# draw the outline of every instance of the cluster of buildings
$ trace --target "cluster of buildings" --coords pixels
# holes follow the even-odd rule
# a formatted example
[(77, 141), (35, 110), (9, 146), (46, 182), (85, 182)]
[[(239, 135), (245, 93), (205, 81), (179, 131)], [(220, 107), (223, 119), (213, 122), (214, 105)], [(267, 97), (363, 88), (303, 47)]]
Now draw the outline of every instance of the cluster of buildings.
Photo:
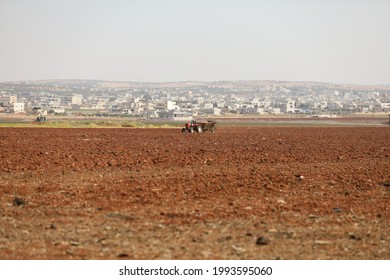
[(192, 83), (188, 82), (178, 83), (156, 83), (150, 84), (136, 83), (116, 85), (97, 81), (49, 81), (39, 82), (0, 83), (0, 113), (44, 115), (52, 114), (63, 115), (90, 115), (125, 116), (149, 119), (187, 119), (192, 117), (210, 115), (245, 115), (282, 114), (334, 115), (360, 113), (390, 112), (390, 87), (361, 87), (363, 88), (317, 83), (265, 82), (248, 82), (244, 81), (228, 82)]

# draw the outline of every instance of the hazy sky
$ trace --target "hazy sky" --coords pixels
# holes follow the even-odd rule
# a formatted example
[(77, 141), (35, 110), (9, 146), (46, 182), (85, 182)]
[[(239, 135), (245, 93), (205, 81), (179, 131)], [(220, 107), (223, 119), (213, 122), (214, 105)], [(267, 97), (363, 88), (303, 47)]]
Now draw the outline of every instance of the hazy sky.
[(87, 0), (0, 0), (0, 81), (48, 79), (93, 79), (135, 81), (182, 81), (195, 80), (202, 81), (225, 80), (277, 80), (334, 82), (361, 84), (390, 84), (390, 0), (330, 0), (326, 1), (306, 0), (251, 0), (126, 0), (91, 1)]

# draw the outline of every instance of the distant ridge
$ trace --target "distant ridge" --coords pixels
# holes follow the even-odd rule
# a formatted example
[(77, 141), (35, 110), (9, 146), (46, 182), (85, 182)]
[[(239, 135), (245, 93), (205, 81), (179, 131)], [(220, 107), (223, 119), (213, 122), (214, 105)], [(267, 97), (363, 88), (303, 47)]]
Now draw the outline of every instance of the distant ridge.
[(183, 87), (194, 87), (198, 86), (219, 87), (232, 87), (236, 88), (259, 87), (264, 87), (276, 85), (289, 87), (296, 86), (314, 86), (312, 87), (324, 86), (336, 89), (365, 90), (390, 90), (390, 85), (365, 85), (347, 84), (324, 82), (298, 81), (263, 80), (233, 80), (211, 81), (184, 81), (162, 82), (143, 82), (121, 81), (99, 80), (77, 79), (49, 79), (47, 80), (33, 80), (2, 82), (0, 84), (22, 84), (45, 85), (77, 85), (85, 85), (106, 88), (160, 88)]

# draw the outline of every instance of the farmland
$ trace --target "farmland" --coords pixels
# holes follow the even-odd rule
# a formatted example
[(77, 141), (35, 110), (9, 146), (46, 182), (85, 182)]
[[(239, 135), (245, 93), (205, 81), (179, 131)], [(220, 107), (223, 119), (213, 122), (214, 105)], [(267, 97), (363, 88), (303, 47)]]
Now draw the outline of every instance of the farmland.
[(390, 259), (390, 145), (390, 130), (389, 126), (339, 127), (303, 127), (287, 126), (242, 127), (222, 126), (214, 133), (181, 134), (180, 129), (98, 128), (0, 128), (0, 258), (5, 259)]

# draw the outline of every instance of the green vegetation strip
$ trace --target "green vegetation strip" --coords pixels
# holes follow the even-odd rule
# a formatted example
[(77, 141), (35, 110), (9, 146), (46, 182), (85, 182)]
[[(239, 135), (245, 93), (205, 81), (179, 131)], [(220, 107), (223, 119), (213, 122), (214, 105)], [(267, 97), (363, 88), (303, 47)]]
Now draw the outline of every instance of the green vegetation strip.
[[(184, 127), (185, 121), (163, 121), (141, 120), (123, 120), (107, 119), (101, 118), (103, 119), (95, 119), (91, 120), (85, 119), (53, 119), (46, 122), (39, 123), (37, 122), (25, 120), (0, 120), (0, 127), (31, 127), (54, 128), (179, 128)], [(301, 126), (308, 127), (313, 126), (317, 127), (342, 126), (377, 126), (371, 123), (349, 122), (348, 121), (337, 123), (339, 122), (317, 121), (245, 121), (242, 120), (238, 121), (225, 120), (217, 122), (217, 129), (220, 127), (303, 127)]]
[(0, 122), (0, 127), (24, 127), (57, 128), (170, 128), (175, 127), (174, 125), (162, 123), (158, 123), (154, 124), (150, 123), (146, 123), (135, 121), (122, 121), (100, 120), (55, 120), (41, 123), (35, 122)]

